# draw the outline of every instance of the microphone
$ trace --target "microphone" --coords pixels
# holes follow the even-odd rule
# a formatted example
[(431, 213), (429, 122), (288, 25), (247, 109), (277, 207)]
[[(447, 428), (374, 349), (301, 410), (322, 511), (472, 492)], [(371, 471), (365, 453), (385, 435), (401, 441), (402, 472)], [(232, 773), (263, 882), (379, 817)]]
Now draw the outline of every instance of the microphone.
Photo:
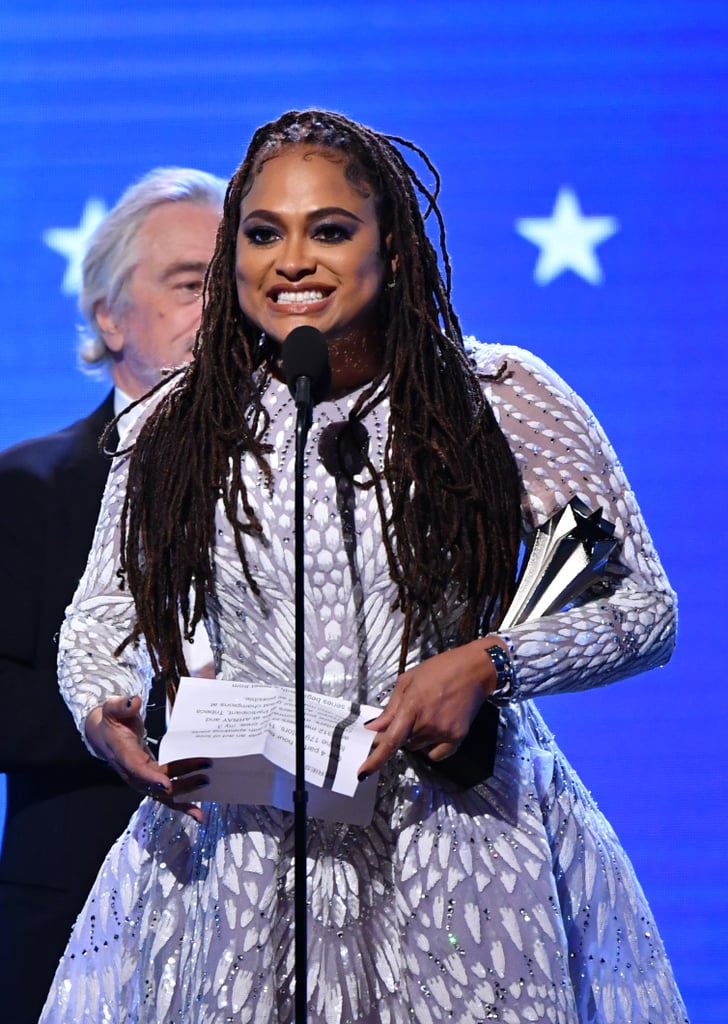
[(322, 332), (309, 325), (301, 325), (291, 331), (282, 346), (282, 361), (284, 374), (290, 391), (297, 403), (318, 404), (327, 396), (331, 383), (331, 372), (329, 362), (328, 348)]
[(328, 348), (322, 333), (311, 326), (301, 325), (290, 332), (281, 349), (283, 369), (287, 384), (296, 404), (295, 455), (294, 548), (295, 683), (295, 788), (293, 792), (294, 824), (294, 913), (295, 1003), (296, 1020), (304, 1024), (307, 1019), (307, 828), (306, 820), (308, 796), (305, 777), (305, 637), (304, 618), (305, 610), (304, 587), (305, 580), (304, 557), (304, 473), (306, 437), (312, 422), (312, 406), (327, 397), (331, 382)]

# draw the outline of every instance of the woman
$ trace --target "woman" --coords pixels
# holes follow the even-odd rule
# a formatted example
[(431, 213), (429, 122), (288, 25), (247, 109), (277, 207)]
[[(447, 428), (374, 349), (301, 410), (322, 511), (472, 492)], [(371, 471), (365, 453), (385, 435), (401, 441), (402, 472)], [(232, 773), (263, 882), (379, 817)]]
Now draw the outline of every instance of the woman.
[[(438, 208), (394, 144), (409, 145), (325, 111), (292, 112), (258, 130), (230, 187), (210, 272), (195, 363), (155, 395), (135, 446), (112, 470), (92, 556), (62, 632), (60, 666), (63, 692), (89, 745), (139, 790), (150, 793), (107, 859), (59, 967), (43, 1021), (292, 1021), (292, 819), (271, 807), (204, 803), (204, 762), (160, 766), (145, 752), (141, 720), (150, 671), (165, 674), (170, 700), (185, 669), (182, 640), (201, 620), (210, 635), (219, 676), (291, 685), (293, 677), (293, 403), (281, 372), (281, 344), (295, 327), (307, 324), (324, 333), (332, 371), (331, 392), (316, 410), (307, 463), (307, 687), (382, 705), (373, 748), (360, 774), (381, 770), (374, 819), (368, 828), (309, 821), (309, 1017), (316, 1022), (483, 1021), (684, 1021), (685, 1013), (646, 903), (623, 850), (542, 723), (530, 697), (605, 684), (667, 661), (673, 647), (675, 602), (629, 487), (600, 427), (578, 398), (539, 360), (520, 350), (465, 344), (449, 298), (449, 267)], [(616, 524), (624, 573), (612, 587), (558, 614), (497, 633), (513, 592), (520, 541), (576, 495)], [(443, 771), (486, 700), (501, 704), (501, 719), (493, 777), (466, 790), (443, 784), (433, 766)], [(447, 281), (443, 282), (418, 204), (418, 192), (438, 221)]]

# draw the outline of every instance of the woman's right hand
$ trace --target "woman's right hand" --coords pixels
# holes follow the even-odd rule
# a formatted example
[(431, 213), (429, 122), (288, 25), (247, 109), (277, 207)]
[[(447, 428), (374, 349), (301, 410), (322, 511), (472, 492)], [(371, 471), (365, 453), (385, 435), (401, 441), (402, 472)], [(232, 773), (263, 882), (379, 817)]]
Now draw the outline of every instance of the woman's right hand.
[(162, 766), (153, 758), (145, 744), (145, 731), (141, 713), (141, 698), (113, 697), (87, 715), (85, 727), (87, 741), (97, 755), (108, 762), (126, 783), (136, 791), (176, 809), (187, 813), (197, 821), (202, 822), (202, 809), (195, 803), (177, 802), (180, 797), (199, 790), (207, 784), (208, 780), (204, 773), (211, 763), (203, 758), (180, 760)]

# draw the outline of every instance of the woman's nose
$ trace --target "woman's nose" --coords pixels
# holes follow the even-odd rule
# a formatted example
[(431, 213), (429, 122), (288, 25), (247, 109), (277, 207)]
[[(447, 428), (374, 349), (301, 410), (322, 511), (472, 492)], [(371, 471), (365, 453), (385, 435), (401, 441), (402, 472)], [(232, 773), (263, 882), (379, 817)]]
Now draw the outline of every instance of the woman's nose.
[(278, 251), (277, 273), (289, 280), (294, 281), (314, 272), (317, 264), (308, 239), (296, 236), (288, 236)]

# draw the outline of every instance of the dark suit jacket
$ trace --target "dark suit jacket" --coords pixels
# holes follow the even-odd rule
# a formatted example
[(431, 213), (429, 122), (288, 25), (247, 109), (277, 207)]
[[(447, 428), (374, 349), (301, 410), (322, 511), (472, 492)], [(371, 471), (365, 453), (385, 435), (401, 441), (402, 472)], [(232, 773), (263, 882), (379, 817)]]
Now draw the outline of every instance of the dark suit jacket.
[(110, 460), (98, 451), (98, 438), (113, 415), (113, 392), (95, 412), (58, 433), (19, 444), (0, 454), (0, 767), (7, 775), (7, 816), (0, 865), (0, 1001), (3, 1019), (16, 1023), (36, 1021), (74, 920), (80, 910), (106, 852), (125, 827), (139, 799), (108, 766), (88, 754), (58, 690), (56, 670), (57, 636), (65, 612), (86, 564)]

